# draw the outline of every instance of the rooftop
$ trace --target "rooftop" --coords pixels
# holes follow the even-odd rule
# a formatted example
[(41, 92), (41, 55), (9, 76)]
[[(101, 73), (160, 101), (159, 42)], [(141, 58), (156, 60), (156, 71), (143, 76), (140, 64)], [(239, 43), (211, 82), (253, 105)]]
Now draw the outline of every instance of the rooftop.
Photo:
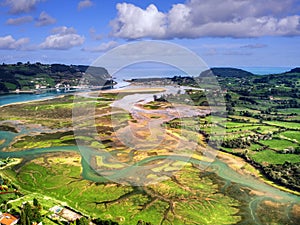
[(18, 219), (12, 215), (7, 213), (4, 213), (0, 215), (0, 224), (3, 225), (13, 225), (17, 223), (18, 221)]

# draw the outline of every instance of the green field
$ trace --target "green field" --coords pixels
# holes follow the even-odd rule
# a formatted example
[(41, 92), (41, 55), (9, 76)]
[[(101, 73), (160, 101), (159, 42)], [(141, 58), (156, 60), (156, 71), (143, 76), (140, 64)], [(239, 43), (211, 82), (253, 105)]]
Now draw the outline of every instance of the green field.
[(264, 163), (266, 162), (270, 164), (282, 164), (287, 161), (292, 163), (296, 163), (300, 162), (300, 155), (288, 154), (284, 154), (278, 153), (274, 151), (270, 150), (264, 150), (250, 155), (251, 158), (255, 161), (259, 163)]
[(273, 126), (276, 126), (288, 129), (291, 129), (300, 130), (299, 123), (294, 122), (290, 122), (274, 121), (268, 122), (270, 121), (266, 122), (263, 123)]
[[(144, 187), (133, 187), (114, 184), (107, 184), (95, 183), (81, 179), (81, 172), (80, 157), (74, 153), (65, 154), (61, 155), (50, 155), (39, 158), (25, 164), (17, 172), (8, 169), (2, 172), (11, 178), (20, 187), (23, 192), (38, 192), (45, 210), (59, 203), (53, 200), (46, 202), (41, 196), (46, 196), (57, 199), (93, 217), (99, 217), (103, 219), (111, 219), (120, 223), (129, 225), (136, 224), (140, 219), (151, 222), (154, 224), (159, 224), (163, 221), (172, 221), (172, 224), (179, 225), (184, 221), (188, 224), (193, 224), (196, 220), (202, 224), (232, 224), (240, 221), (241, 217), (236, 215), (238, 211), (239, 202), (231, 197), (225, 195), (219, 192), (219, 186), (208, 177), (200, 178), (198, 170), (190, 166), (187, 166), (176, 174), (176, 180), (168, 180), (161, 183)], [(172, 204), (175, 210), (170, 211), (169, 208)], [(19, 200), (13, 204), (16, 206), (21, 200)]]
[(282, 136), (289, 139), (293, 141), (295, 141), (299, 143), (300, 143), (300, 132), (296, 131), (288, 131), (280, 133), (280, 136)]
[(300, 109), (298, 108), (290, 108), (286, 109), (279, 109), (278, 111), (282, 114), (296, 114), (300, 115)]
[(260, 141), (261, 144), (277, 151), (281, 151), (287, 148), (292, 147), (294, 148), (298, 146), (298, 145), (294, 143), (287, 140), (279, 139), (272, 138), (274, 139), (270, 140), (264, 140)]
[(233, 122), (228, 122), (226, 123), (226, 127), (227, 129), (236, 128), (240, 128), (252, 126), (255, 124), (249, 123)]

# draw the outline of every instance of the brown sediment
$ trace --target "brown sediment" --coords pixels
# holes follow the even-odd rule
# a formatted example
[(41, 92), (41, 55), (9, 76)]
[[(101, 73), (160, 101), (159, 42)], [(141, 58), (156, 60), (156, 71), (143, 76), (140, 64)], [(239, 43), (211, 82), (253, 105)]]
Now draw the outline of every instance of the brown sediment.
[(295, 204), (292, 209), (293, 216), (294, 215), (297, 219), (298, 217), (300, 222), (300, 202), (299, 204)]
[[(252, 166), (243, 159), (239, 157), (232, 155), (229, 153), (218, 151), (218, 153), (217, 158), (224, 162), (232, 169), (242, 175), (250, 175), (256, 178), (258, 178), (261, 176), (259, 171)], [(246, 166), (252, 169), (251, 170), (247, 169), (246, 170)]]
[(81, 168), (81, 157), (78, 153), (72, 152), (54, 152), (56, 153), (52, 153), (44, 154), (42, 157), (31, 160), (31, 162), (32, 162), (39, 165), (46, 165), (46, 167), (50, 167), (52, 164), (53, 163), (57, 163), (75, 166), (80, 166)]
[(276, 202), (268, 200), (264, 201), (263, 203), (267, 206), (275, 208), (279, 208), (283, 206), (285, 204), (283, 204)]

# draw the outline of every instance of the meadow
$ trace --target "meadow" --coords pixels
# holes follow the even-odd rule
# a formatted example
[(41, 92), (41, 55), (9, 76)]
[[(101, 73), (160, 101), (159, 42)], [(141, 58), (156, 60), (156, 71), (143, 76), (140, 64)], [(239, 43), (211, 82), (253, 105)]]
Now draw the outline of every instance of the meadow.
[[(201, 173), (190, 164), (183, 169), (172, 179), (145, 187), (135, 187), (125, 186), (113, 183), (95, 183), (81, 178), (81, 170), (80, 155), (73, 153), (56, 154), (46, 155), (27, 162), (20, 168), (16, 170), (7, 169), (3, 171), (4, 175), (10, 177), (23, 193), (29, 193), (24, 197), (14, 202), (13, 207), (16, 207), (21, 201), (35, 197), (42, 203), (45, 215), (47, 214), (47, 210), (55, 205), (68, 205), (90, 216), (105, 219), (111, 219), (122, 224), (136, 224), (141, 219), (152, 222), (154, 224), (182, 224), (182, 222), (189, 224), (197, 223), (214, 224), (231, 224), (240, 221), (241, 217), (237, 215), (238, 211), (239, 201), (220, 192), (221, 187), (208, 176), (200, 177)], [(39, 193), (33, 195), (30, 193)]]

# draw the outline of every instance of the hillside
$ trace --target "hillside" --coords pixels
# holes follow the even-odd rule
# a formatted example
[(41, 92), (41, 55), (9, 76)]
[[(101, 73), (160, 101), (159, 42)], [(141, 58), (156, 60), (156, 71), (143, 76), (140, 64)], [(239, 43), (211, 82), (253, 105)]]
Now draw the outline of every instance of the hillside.
[(300, 73), (300, 67), (296, 67), (298, 68), (295, 68), (285, 73)]
[(221, 77), (234, 77), (241, 78), (245, 77), (254, 76), (252, 73), (241, 69), (233, 68), (223, 68), (219, 67), (221, 68), (212, 68), (201, 73), (200, 76), (200, 77), (204, 77), (210, 75), (212, 71), (212, 73), (216, 76)]
[[(51, 64), (50, 65), (38, 63), (33, 64), (27, 63), (26, 64), (20, 63), (15, 64), (4, 64), (0, 65), (0, 93), (4, 93), (18, 89), (24, 91), (28, 90), (37, 89), (53, 88), (60, 85), (67, 85), (74, 86), (80, 84), (93, 85), (97, 86), (102, 85), (107, 82), (105, 81), (111, 79), (111, 77), (106, 69), (101, 67), (91, 67), (79, 65), (75, 65)], [(82, 79), (83, 75), (85, 79)]]

